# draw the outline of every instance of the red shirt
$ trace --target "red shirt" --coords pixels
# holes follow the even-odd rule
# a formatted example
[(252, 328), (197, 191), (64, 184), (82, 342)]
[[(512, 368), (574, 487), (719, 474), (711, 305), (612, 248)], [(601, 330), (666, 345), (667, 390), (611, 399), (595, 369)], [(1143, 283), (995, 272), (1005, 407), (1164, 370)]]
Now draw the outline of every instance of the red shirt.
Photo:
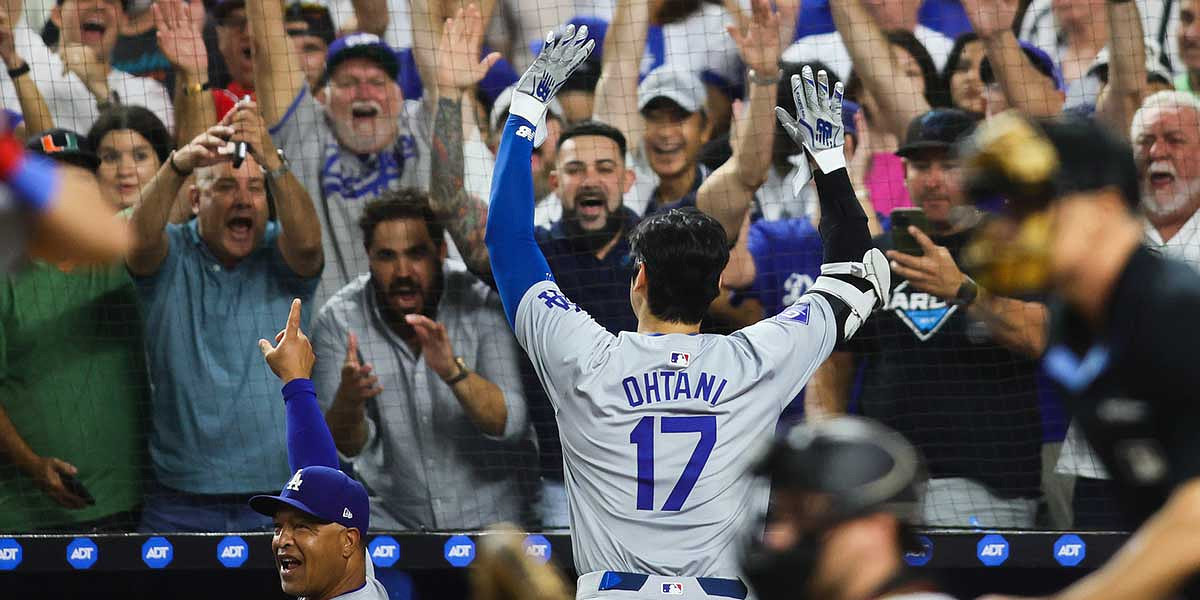
[(253, 90), (248, 89), (242, 86), (233, 80), (226, 89), (216, 88), (211, 90), (218, 121), (224, 117), (243, 96), (249, 95), (252, 99), (256, 100)]

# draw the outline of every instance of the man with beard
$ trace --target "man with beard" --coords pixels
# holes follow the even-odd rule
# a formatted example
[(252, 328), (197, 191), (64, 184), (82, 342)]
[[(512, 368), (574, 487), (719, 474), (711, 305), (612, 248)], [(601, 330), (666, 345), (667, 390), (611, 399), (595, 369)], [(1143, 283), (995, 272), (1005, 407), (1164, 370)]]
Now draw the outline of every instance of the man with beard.
[(913, 120), (897, 153), (904, 159), (907, 189), (915, 204), (923, 210), (930, 227), (927, 235), (913, 226), (907, 230), (921, 245), (923, 255), (917, 256), (891, 250), (894, 231), (876, 240), (887, 252), (894, 273), (892, 298), (850, 343), (838, 350), (819, 370), (805, 396), (806, 413), (810, 418), (845, 412), (858, 358), (867, 358), (861, 399), (861, 413), (898, 430), (926, 455), (931, 479), (923, 503), (924, 523), (939, 526), (1033, 527), (1040, 490), (1041, 438), (1035, 363), (1015, 350), (1034, 346), (1041, 336), (1030, 329), (1031, 315), (1044, 315), (1043, 306), (985, 294), (959, 269), (962, 249), (979, 224), (978, 212), (964, 200), (954, 145), (972, 132), (976, 122), (965, 112), (955, 109), (935, 109)]
[[(76, 131), (88, 131), (104, 108), (113, 103), (144, 106), (160, 117), (169, 128), (173, 127), (173, 110), (165, 88), (153, 79), (137, 77), (112, 67), (109, 61), (119, 34), (118, 27), (123, 16), (122, 4), (116, 0), (60, 0), (52, 10), (50, 20), (61, 29), (59, 44), (54, 53), (43, 54), (30, 47), (31, 54), (21, 53), (26, 62), (23, 66), (10, 65), (9, 77), (14, 79), (29, 74), (41, 92), (56, 126)], [(1, 100), (5, 108), (20, 111), (20, 106), (14, 86), (5, 84)]]
[(397, 81), (401, 65), (394, 50), (372, 33), (355, 33), (335, 40), (328, 50), (325, 71), (318, 83), (324, 88), (323, 99), (318, 100), (307, 86), (294, 43), (286, 36), (269, 34), (285, 30), (284, 7), (275, 0), (248, 0), (246, 7), (252, 32), (267, 32), (253, 37), (255, 88), (275, 142), (293, 162), (296, 174), (315, 201), (324, 232), (325, 252), (330, 262), (324, 273), (313, 305), (319, 306), (349, 281), (368, 270), (368, 259), (354, 231), (365, 204), (385, 191), (407, 186), (427, 188), (430, 178), (428, 119), (420, 101), (406, 100)]
[[(266, 521), (245, 506), (248, 495), (275, 488), (288, 474), (284, 445), (284, 410), (277, 404), (275, 383), (253, 354), (254, 332), (270, 330), (284, 317), (293, 298), (311, 298), (323, 265), (320, 224), (309, 197), (277, 153), (253, 102), (243, 102), (221, 122), (170, 156), (147, 185), (130, 218), (135, 240), (126, 262), (138, 288), (146, 320), (147, 353), (153, 393), (150, 453), (155, 474), (143, 509), (142, 531), (243, 531), (265, 528)], [(183, 181), (194, 172), (196, 184), (188, 191), (196, 218), (185, 224), (168, 224), (168, 218)], [(230, 161), (236, 142), (246, 142), (249, 154), (238, 169)], [(268, 221), (267, 190), (271, 189), (277, 221)]]
[(1185, 262), (1200, 270), (1200, 199), (1200, 99), (1188, 93), (1166, 91), (1148, 96), (1134, 117), (1130, 134), (1138, 166), (1141, 185), (1141, 206), (1146, 219), (1147, 244), (1170, 257)]
[(469, 273), (446, 268), (443, 229), (432, 213), (425, 193), (411, 188), (385, 192), (367, 204), (359, 224), (370, 270), (343, 287), (320, 311), (312, 329), (318, 363), (313, 379), (336, 445), (370, 490), (373, 522), (383, 529), (478, 529), (499, 521), (521, 522), (530, 501), (525, 484), (535, 460), (525, 401), (521, 391), (516, 341), (505, 332), (504, 317), (497, 294)]

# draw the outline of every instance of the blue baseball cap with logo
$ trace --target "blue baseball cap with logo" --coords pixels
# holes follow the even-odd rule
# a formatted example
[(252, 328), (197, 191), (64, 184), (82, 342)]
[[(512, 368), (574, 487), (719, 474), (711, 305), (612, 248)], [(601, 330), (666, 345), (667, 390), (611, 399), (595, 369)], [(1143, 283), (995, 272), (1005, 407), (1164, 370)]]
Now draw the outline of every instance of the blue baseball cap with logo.
[(249, 502), (250, 507), (261, 514), (273, 517), (280, 508), (291, 507), (310, 515), (321, 521), (337, 523), (349, 528), (355, 528), (365, 535), (369, 527), (369, 498), (363, 485), (337, 469), (324, 466), (311, 466), (298, 470), (288, 482), (278, 496), (260, 495), (252, 497)]
[(328, 47), (326, 62), (326, 69), (321, 78), (321, 84), (327, 83), (338, 66), (342, 63), (352, 58), (364, 58), (374, 62), (387, 73), (390, 79), (397, 80), (400, 73), (400, 59), (396, 52), (385, 42), (376, 35), (370, 33), (360, 32), (344, 36), (337, 39)]

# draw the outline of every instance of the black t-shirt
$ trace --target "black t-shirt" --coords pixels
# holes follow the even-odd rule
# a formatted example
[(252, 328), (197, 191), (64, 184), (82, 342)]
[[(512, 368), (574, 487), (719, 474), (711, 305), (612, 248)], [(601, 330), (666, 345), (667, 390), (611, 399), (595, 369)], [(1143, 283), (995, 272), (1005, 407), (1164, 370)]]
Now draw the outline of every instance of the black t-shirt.
[(1144, 247), (1134, 252), (1115, 285), (1099, 333), (1092, 331), (1078, 314), (1061, 303), (1052, 306), (1050, 335), (1044, 362), (1048, 375), (1063, 387), (1065, 402), (1096, 452), (1118, 485), (1121, 504), (1135, 524), (1140, 524), (1163, 504), (1172, 489), (1184, 480), (1200, 476), (1200, 365), (1195, 352), (1200, 340), (1200, 275), (1186, 265), (1157, 256)]
[[(893, 290), (889, 307), (875, 311), (843, 349), (854, 352), (864, 365), (861, 412), (898, 430), (921, 451), (932, 478), (963, 477), (981, 481), (1002, 497), (1039, 497), (1041, 428), (1037, 396), (1036, 363), (997, 344), (985, 324), (969, 317), (967, 310), (910, 287), (908, 281), (893, 273)], [(947, 248), (956, 260), (973, 229), (932, 240)], [(892, 244), (889, 233), (876, 239), (876, 245), (884, 249)]]

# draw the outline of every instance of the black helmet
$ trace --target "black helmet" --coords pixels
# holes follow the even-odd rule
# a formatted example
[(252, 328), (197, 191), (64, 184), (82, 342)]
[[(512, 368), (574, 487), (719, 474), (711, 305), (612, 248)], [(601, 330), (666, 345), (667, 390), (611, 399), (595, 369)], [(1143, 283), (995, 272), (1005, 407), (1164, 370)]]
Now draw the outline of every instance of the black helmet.
[(901, 525), (901, 547), (898, 551), (921, 551), (920, 546), (908, 525), (918, 521), (919, 503), (927, 477), (917, 450), (900, 434), (874, 421), (860, 417), (844, 416), (812, 423), (797, 425), (775, 440), (756, 468), (758, 473), (769, 478), (773, 493), (813, 494), (826, 500), (813, 506), (821, 506), (821, 514), (804, 516), (806, 521), (815, 524), (814, 529), (806, 532), (793, 547), (783, 550), (770, 549), (762, 543), (761, 531), (753, 531), (742, 558), (742, 564), (747, 580), (762, 600), (803, 598), (809, 583), (822, 550), (821, 539), (823, 532), (845, 521), (869, 514), (884, 512), (894, 514)]

